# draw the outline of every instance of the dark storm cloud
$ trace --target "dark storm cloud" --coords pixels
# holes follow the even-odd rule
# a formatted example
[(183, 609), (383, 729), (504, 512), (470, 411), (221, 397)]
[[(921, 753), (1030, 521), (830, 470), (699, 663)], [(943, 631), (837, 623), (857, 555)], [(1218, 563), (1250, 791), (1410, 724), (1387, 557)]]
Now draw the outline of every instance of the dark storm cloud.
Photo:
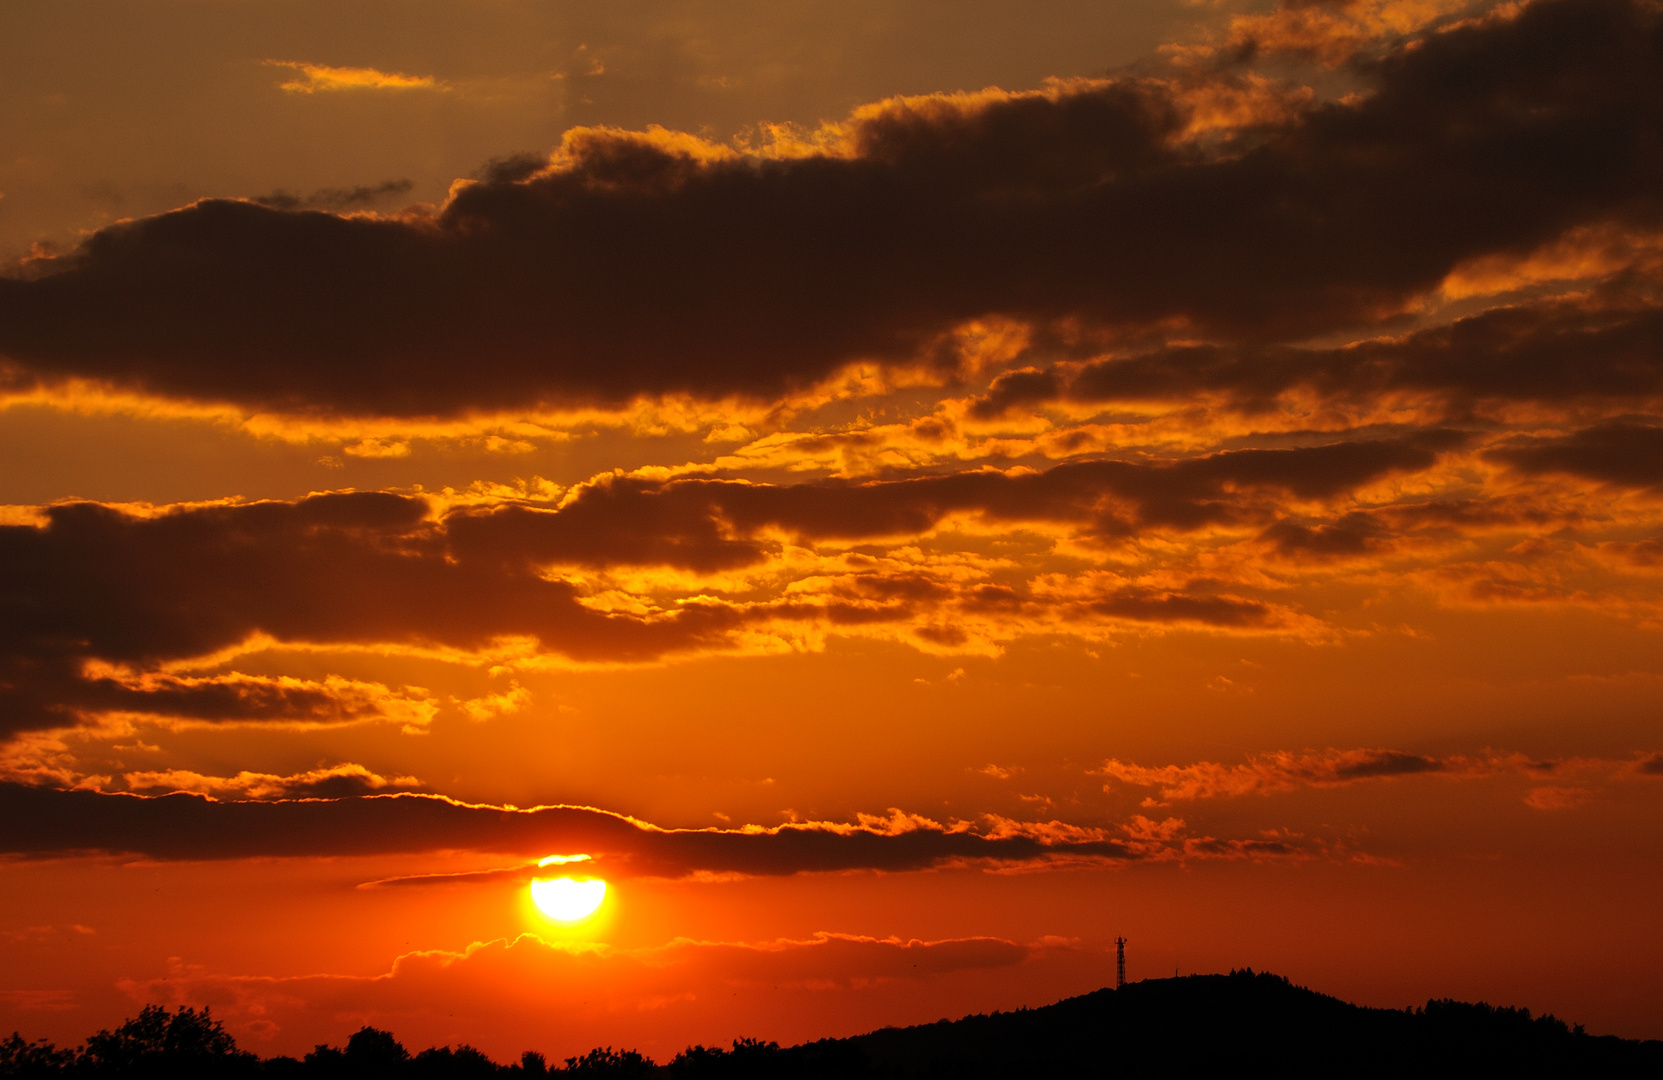
[(1621, 486), (1646, 488), (1663, 485), (1663, 425), (1651, 418), (1614, 420), (1556, 438), (1526, 439), (1490, 452), (1488, 456), (1527, 474), (1564, 473)]
[(572, 134), (562, 168), (521, 180), (523, 167), (495, 167), (433, 217), (371, 220), (218, 201), (111, 227), (26, 279), (0, 281), (0, 352), (19, 367), (13, 380), (100, 377), (159, 394), (234, 401), (251, 407), (381, 414), (441, 414), (542, 403), (613, 402), (662, 391), (769, 396), (817, 379), (854, 357), (918, 357), (962, 320), (994, 314), (1125, 332), (1158, 326), (1259, 346), (1369, 321), (1436, 285), (1458, 263), (1479, 255), (1526, 251), (1581, 223), (1655, 223), (1663, 180), (1663, 33), (1655, 6), (1624, 0), (1549, 0), (1517, 14), (1433, 33), (1353, 69), (1375, 92), (1316, 106), (1221, 153), (1178, 138), (1189, 119), (1185, 87), (1138, 80), (960, 105), (890, 103), (852, 121), (853, 156), (701, 161), (663, 141), (599, 130)]
[(146, 797), (0, 783), (0, 853), (37, 856), (83, 852), (119, 852), (168, 859), (371, 855), (459, 850), (521, 854), (586, 853), (606, 872), (677, 877), (699, 872), (769, 875), (860, 869), (906, 872), (964, 860), (1032, 862), (1063, 855), (1121, 859), (1138, 858), (1137, 845), (1108, 839), (958, 831), (910, 819), (904, 830), (875, 826), (788, 825), (765, 831), (659, 829), (615, 814), (583, 807), (546, 807), (523, 810), (464, 804), (439, 797), (407, 794), (326, 800), (221, 802), (190, 794)]
[(1663, 309), (1634, 303), (1598, 305), (1580, 299), (1542, 301), (1501, 308), (1391, 340), (1374, 340), (1338, 349), (1207, 345), (1167, 348), (1132, 357), (1043, 370), (1021, 370), (1002, 375), (972, 407), (973, 414), (989, 419), (1015, 407), (1062, 399), (1084, 402), (1181, 401), (1199, 394), (1217, 394), (1246, 412), (1269, 407), (1277, 396), (1299, 387), (1331, 400), (1364, 401), (1395, 393), (1420, 393), (1442, 399), (1448, 409), (1459, 413), (1482, 401), (1645, 400), (1663, 396)]

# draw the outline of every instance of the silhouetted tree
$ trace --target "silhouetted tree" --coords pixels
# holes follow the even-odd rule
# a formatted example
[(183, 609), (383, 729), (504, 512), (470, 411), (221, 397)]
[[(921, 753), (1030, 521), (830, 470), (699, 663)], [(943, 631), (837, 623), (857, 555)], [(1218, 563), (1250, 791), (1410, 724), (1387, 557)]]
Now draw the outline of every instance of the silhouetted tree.
[(25, 1042), (19, 1033), (15, 1032), (8, 1039), (0, 1043), (0, 1077), (22, 1080), (45, 1080), (62, 1074), (73, 1065), (76, 1055), (72, 1049), (59, 1049), (44, 1039), (33, 1042)]
[(306, 1065), (301, 1061), (289, 1056), (280, 1056), (264, 1060), (261, 1067), (262, 1080), (309, 1080), (314, 1074), (310, 1073)]
[(312, 1051), (305, 1055), (302, 1064), (305, 1076), (326, 1080), (347, 1075), (346, 1055), (342, 1049), (325, 1044), (317, 1044)]
[(354, 1077), (377, 1080), (398, 1076), (411, 1056), (390, 1032), (365, 1026), (350, 1037), (344, 1054), (345, 1064)]
[(237, 1050), (235, 1041), (205, 1007), (201, 1012), (183, 1006), (171, 1015), (164, 1006), (148, 1006), (114, 1031), (102, 1030), (88, 1039), (76, 1062), (76, 1072), (96, 1077), (156, 1077), (180, 1078), (252, 1075), (260, 1066), (257, 1056)]
[(611, 1047), (593, 1049), (583, 1056), (565, 1059), (564, 1072), (584, 1077), (607, 1078), (614, 1080), (634, 1080), (651, 1077), (656, 1073), (657, 1067), (652, 1061), (634, 1050), (622, 1050), (614, 1052)]
[(759, 1080), (781, 1074), (785, 1054), (776, 1042), (766, 1042), (752, 1038), (734, 1039), (731, 1051), (697, 1045), (686, 1049), (671, 1061), (669, 1068), (675, 1080), (702, 1080), (707, 1077), (738, 1078), (745, 1080)]
[(494, 1080), (502, 1068), (482, 1052), (468, 1045), (463, 1045), (453, 1049), (448, 1047), (430, 1048), (419, 1053), (410, 1061), (406, 1074), (420, 1080)]
[(668, 1066), (673, 1080), (694, 1080), (721, 1075), (727, 1052), (719, 1047), (707, 1047), (697, 1044), (683, 1050), (672, 1059)]

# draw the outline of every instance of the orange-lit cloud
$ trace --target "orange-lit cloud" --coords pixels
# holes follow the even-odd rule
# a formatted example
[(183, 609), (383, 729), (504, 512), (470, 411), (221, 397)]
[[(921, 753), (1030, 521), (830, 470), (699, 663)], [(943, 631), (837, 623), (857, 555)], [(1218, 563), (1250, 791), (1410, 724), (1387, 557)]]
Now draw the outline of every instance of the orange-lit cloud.
[[(809, 388), (856, 360), (956, 371), (955, 328), (994, 317), (1030, 323), (1047, 338), (1150, 344), (1175, 337), (1268, 348), (1417, 311), (1460, 266), (1544, 245), (1574, 229), (1645, 229), (1644, 198), (1659, 185), (1644, 111), (1610, 111), (1606, 103), (1649, 78), (1655, 12), (1645, 5), (1559, 0), (1525, 6), (1513, 17), (1417, 32), (1355, 71), (1369, 89), (1337, 103), (1287, 97), (1280, 112), (1243, 107), (1262, 131), (1247, 149), (1201, 146), (1185, 136), (1206, 98), (1190, 84), (1135, 78), (1060, 85), (1047, 93), (892, 100), (849, 120), (849, 152), (781, 158), (721, 148), (687, 136), (588, 129), (569, 136), (549, 168), (461, 185), (438, 212), (344, 217), (217, 200), (112, 227), (0, 284), (0, 347), (16, 390), (78, 377), (159, 396), (303, 413), (426, 417), (513, 408), (612, 404), (669, 393), (768, 400)], [(1396, 25), (1400, 4), (1362, 10), (1364, 24)], [(338, 77), (348, 84), (405, 79), (372, 72)], [(1582, 133), (1611, 125), (1612, 136), (1590, 145)]]
[(208, 776), (187, 770), (174, 769), (126, 773), (123, 777), (129, 791), (154, 793), (191, 792), (226, 799), (342, 798), (382, 791), (392, 791), (420, 787), (420, 781), (414, 777), (384, 777), (354, 762), (285, 776), (244, 771), (230, 777)]
[(1527, 473), (1566, 473), (1622, 487), (1656, 488), (1663, 484), (1663, 423), (1648, 417), (1643, 420), (1613, 420), (1564, 435), (1544, 438), (1525, 438), (1491, 452), (1491, 456)]
[(1284, 0), (1270, 13), (1233, 16), (1225, 48), (1230, 53), (1248, 57), (1264, 54), (1288, 54), (1310, 57), (1330, 66), (1339, 66), (1366, 49), (1376, 48), (1475, 6), (1468, 0), (1345, 0), (1335, 3), (1307, 4)]
[[(1282, 634), (1315, 641), (1339, 630), (1309, 609), (1306, 591), (1341, 573), (1383, 584), (1386, 561), (1431, 604), (1566, 603), (1645, 623), (1657, 618), (1652, 553), (1663, 518), (1652, 494), (1663, 481), (1656, 424), (1628, 417), (1554, 433), (1426, 426), (1192, 453), (1088, 455), (1054, 465), (905, 472), (894, 478), (771, 483), (721, 475), (720, 469), (613, 471), (567, 487), (540, 482), (437, 495), (347, 491), (286, 501), (117, 506), (83, 502), (36, 508), (0, 529), (15, 617), (2, 636), (10, 730), (45, 730), (112, 715), (175, 723), (339, 724), (382, 719), (420, 730), (441, 704), (424, 690), (336, 676), (304, 678), (237, 671), (238, 656), (266, 646), (392, 650), (477, 664), (505, 662), (640, 663), (707, 651), (760, 652), (822, 647), (827, 634), (905, 640), (924, 650), (996, 655), (1018, 637), (1063, 633), (1097, 639), (1132, 627)], [(475, 720), (527, 707), (524, 692), (458, 704)]]
[[(836, 550), (863, 539), (911, 543), (955, 517), (994, 529), (1022, 523), (1110, 543), (1153, 530), (1179, 533), (1265, 522), (1278, 500), (1321, 501), (1390, 476), (1424, 470), (1465, 439), (1436, 429), (1403, 437), (1280, 449), (1235, 450), (1178, 461), (1081, 460), (1042, 472), (988, 470), (855, 484), (831, 481), (786, 486), (703, 479), (656, 481), (607, 475), (563, 493), (556, 507), (528, 501), (464, 504), (440, 514), (426, 498), (388, 493), (340, 493), (282, 502), (123, 510), (86, 502), (46, 507), (42, 524), (0, 526), (16, 618), (0, 642), (14, 676), (5, 687), (11, 730), (61, 726), (87, 715), (125, 713), (176, 720), (335, 723), (381, 718), (418, 726), (432, 713), (421, 692), (366, 683), (166, 670), (186, 660), (209, 665), (249, 640), (482, 651), (507, 638), (533, 639), (543, 651), (579, 661), (638, 662), (705, 648), (731, 648), (750, 632), (795, 622), (849, 628), (881, 624), (911, 627), (921, 640), (951, 647), (972, 641), (976, 618), (1014, 630), (1116, 621), (1240, 628), (1292, 627), (1297, 613), (1216, 579), (1200, 585), (1177, 573), (990, 574), (969, 563), (904, 566)], [(660, 566), (694, 575), (689, 581), (608, 580), (617, 571)], [(697, 576), (741, 571), (758, 576), (715, 592)]]
[(1552, 283), (1597, 280), (1632, 268), (1655, 267), (1663, 244), (1663, 238), (1651, 231), (1632, 231), (1605, 225), (1575, 227), (1534, 250), (1521, 254), (1514, 252), (1485, 256), (1456, 268), (1440, 287), (1444, 296), (1454, 299), (1495, 295)]
[(342, 855), (460, 850), (531, 854), (553, 850), (589, 852), (602, 873), (679, 877), (701, 872), (773, 875), (857, 869), (900, 871), (963, 863), (1020, 864), (1084, 858), (1110, 862), (1161, 855), (1178, 834), (1116, 836), (1100, 830), (1063, 830), (998, 820), (985, 827), (966, 822), (943, 824), (913, 815), (874, 817), (855, 823), (809, 823), (737, 829), (662, 829), (619, 815), (582, 807), (513, 808), (464, 804), (431, 795), (384, 795), (281, 801), (219, 801), (185, 793), (152, 797), (0, 784), (0, 801), (17, 825), (0, 842), (10, 854), (35, 854), (98, 851), (130, 852), (158, 858), (221, 859), (257, 856)]
[(332, 66), (298, 61), (266, 60), (266, 65), (290, 69), (297, 74), (279, 87), (289, 93), (311, 94), (319, 92), (361, 90), (446, 90), (448, 86), (431, 76), (415, 76), (399, 73), (384, 72), (373, 68)]
[[(339, 794), (355, 789), (399, 786), (353, 765), (296, 777), (205, 778), (196, 774), (136, 776), (143, 783), (160, 785), (175, 779), (183, 790), (156, 796), (52, 788), (0, 782), (0, 806), (19, 823), (0, 839), (0, 854), (39, 855), (109, 852), (163, 859), (219, 860), (255, 857), (358, 856), (452, 851), (531, 855), (553, 850), (587, 852), (597, 872), (610, 877), (771, 876), (860, 870), (891, 873), (950, 867), (1027, 870), (1205, 859), (1310, 858), (1322, 853), (1322, 845), (1293, 834), (1270, 833), (1236, 838), (1197, 834), (1179, 817), (1157, 822), (1140, 815), (1114, 828), (986, 815), (975, 821), (939, 821), (893, 808), (888, 815), (858, 815), (855, 822), (807, 821), (768, 827), (668, 829), (590, 807), (544, 806), (527, 809), (461, 803), (441, 796), (414, 794)], [(539, 871), (536, 862), (488, 870), (402, 876), (363, 883), (368, 887), (530, 881)], [(257, 790), (283, 797), (263, 800), (247, 798)], [(191, 793), (206, 788), (229, 799)]]
[(1395, 397), (1425, 418), (1458, 419), (1516, 402), (1550, 403), (1561, 408), (1577, 401), (1630, 407), (1663, 398), (1663, 368), (1653, 348), (1663, 322), (1663, 309), (1638, 296), (1555, 298), (1498, 308), (1399, 337), (1370, 339), (1334, 349), (1184, 345), (1124, 357), (1016, 371), (1000, 376), (972, 407), (972, 415), (990, 419), (1019, 407), (1061, 401), (1100, 403), (1183, 402), (1202, 394), (1224, 407), (1262, 416), (1286, 396), (1307, 392), (1321, 402), (1354, 407), (1366, 401), (1376, 410)]
[[(1223, 798), (1280, 795), (1307, 789), (1339, 788), (1365, 782), (1434, 775), (1447, 780), (1469, 780), (1512, 773), (1536, 780), (1572, 775), (1586, 782), (1615, 780), (1634, 773), (1659, 772), (1652, 757), (1639, 760), (1576, 759), (1567, 761), (1535, 760), (1521, 754), (1492, 753), (1438, 757), (1387, 749), (1327, 750), (1320, 753), (1280, 751), (1249, 756), (1245, 763), (1230, 765), (1214, 762), (1148, 767), (1112, 759), (1105, 763), (1099, 773), (1115, 782), (1104, 789), (1113, 792), (1115, 785), (1158, 789), (1145, 805)], [(1561, 784), (1535, 786), (1524, 797), (1525, 804), (1538, 809), (1560, 809), (1578, 805), (1592, 794), (1587, 787)]]
[(1329, 751), (1321, 755), (1279, 752), (1251, 757), (1246, 764), (1229, 766), (1209, 761), (1185, 766), (1146, 767), (1110, 759), (1102, 768), (1103, 775), (1130, 786), (1159, 788), (1159, 799), (1169, 802), (1221, 797), (1286, 793), (1305, 787), (1337, 786), (1365, 780), (1448, 771), (1450, 763), (1421, 755), (1389, 750)]

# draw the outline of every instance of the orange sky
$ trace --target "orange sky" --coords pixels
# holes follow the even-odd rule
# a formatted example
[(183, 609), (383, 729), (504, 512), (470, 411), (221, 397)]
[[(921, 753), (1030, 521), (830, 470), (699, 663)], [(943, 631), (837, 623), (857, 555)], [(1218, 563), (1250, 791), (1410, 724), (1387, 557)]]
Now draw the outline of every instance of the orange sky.
[[(1254, 966), (1368, 1005), (1450, 996), (1548, 1010), (1597, 1032), (1663, 1037), (1663, 942), (1653, 910), (1663, 852), (1663, 205), (1663, 22), (1634, 0), (1299, 5), (792, 5), (373, 4), (11, 4), (0, 16), (0, 256), (0, 1028), (70, 1043), (153, 1002), (210, 1005), (247, 1049), (292, 1054), (374, 1023), (414, 1047), (467, 1041), (502, 1059), (627, 1044), (665, 1061), (684, 1045), (753, 1035), (787, 1042), (1053, 1000), (1110, 982), (1113, 938), (1127, 935), (1132, 978)], [(600, 915), (570, 928), (548, 922), (526, 896), (539, 857), (583, 852), (611, 885)]]

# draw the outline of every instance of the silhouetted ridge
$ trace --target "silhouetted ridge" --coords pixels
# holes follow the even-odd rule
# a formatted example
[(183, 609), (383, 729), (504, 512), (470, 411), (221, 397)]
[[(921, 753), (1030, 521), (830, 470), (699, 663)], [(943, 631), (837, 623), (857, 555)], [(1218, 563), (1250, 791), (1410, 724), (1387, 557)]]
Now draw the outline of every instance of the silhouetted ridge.
[(1297, 986), (1278, 976), (1247, 970), (1128, 984), (1039, 1007), (785, 1047), (752, 1039), (735, 1040), (730, 1049), (693, 1046), (662, 1067), (634, 1050), (597, 1048), (552, 1070), (542, 1055), (528, 1050), (514, 1065), (499, 1065), (472, 1046), (433, 1048), (411, 1055), (390, 1033), (365, 1026), (342, 1049), (321, 1044), (301, 1060), (285, 1057), (264, 1060), (241, 1050), (207, 1010), (148, 1008), (113, 1032), (102, 1030), (77, 1051), (26, 1041), (16, 1034), (0, 1044), (0, 1077), (27, 1080), (98, 1080), (135, 1077), (183, 1080), (536, 1080), (555, 1074), (622, 1080), (987, 1080), (1012, 1078), (1211, 1077), (1262, 1073), (1279, 1077), (1526, 1076), (1663, 1076), (1663, 1042), (1590, 1035), (1549, 1015), (1534, 1017), (1528, 1010), (1442, 1000), (1404, 1011), (1361, 1007)]
[[(808, 1068), (783, 1070), (779, 1075), (965, 1078), (1160, 1076), (1230, 1076), (1254, 1071), (1279, 1076), (1344, 1077), (1402, 1077), (1408, 1075), (1663, 1075), (1663, 1042), (1593, 1037), (1550, 1016), (1532, 1017), (1528, 1010), (1442, 1000), (1414, 1010), (1367, 1009), (1295, 985), (1280, 976), (1247, 971), (1146, 981), (1073, 998), (1042, 1008), (975, 1016), (913, 1028), (886, 1029), (845, 1040), (828, 1040), (780, 1053), (802, 1055)], [(819, 1070), (811, 1064), (820, 1052), (846, 1056), (853, 1048), (867, 1061), (866, 1072)]]

